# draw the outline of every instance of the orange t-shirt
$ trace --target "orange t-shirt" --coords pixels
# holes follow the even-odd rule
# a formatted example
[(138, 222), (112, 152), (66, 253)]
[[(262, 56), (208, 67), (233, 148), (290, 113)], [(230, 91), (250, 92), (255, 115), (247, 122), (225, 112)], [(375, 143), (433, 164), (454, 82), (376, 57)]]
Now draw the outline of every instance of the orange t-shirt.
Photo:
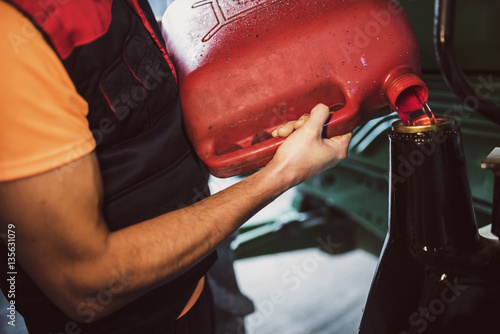
[(0, 86), (0, 182), (32, 176), (68, 164), (92, 151), (96, 146), (86, 118), (88, 111), (88, 104), (77, 92), (62, 63), (55, 53), (32, 23), (12, 6), (0, 0), (0, 71), (1, 75)]

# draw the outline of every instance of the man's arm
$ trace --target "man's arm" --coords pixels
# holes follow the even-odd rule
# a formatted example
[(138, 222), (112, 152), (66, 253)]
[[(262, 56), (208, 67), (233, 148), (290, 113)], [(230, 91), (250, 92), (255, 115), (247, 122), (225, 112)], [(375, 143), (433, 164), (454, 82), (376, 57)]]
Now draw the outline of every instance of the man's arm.
[(75, 320), (84, 320), (78, 310), (88, 297), (93, 297), (117, 279), (116, 274), (121, 273), (127, 276), (127, 284), (113, 295), (112, 301), (97, 315), (97, 319), (113, 312), (154, 288), (168, 282), (189, 269), (216, 247), (250, 217), (286, 190), (312, 176), (333, 166), (346, 157), (350, 134), (329, 139), (321, 138), (322, 128), (329, 114), (328, 107), (319, 104), (312, 110), (310, 118), (283, 142), (272, 161), (264, 168), (231, 187), (192, 205), (114, 232), (108, 230), (101, 212), (102, 186), (98, 163), (94, 152), (71, 164), (72, 172), (66, 174), (61, 181), (53, 171), (14, 181), (0, 183), (0, 228), (5, 232), (8, 224), (14, 224), (16, 233), (16, 256), (31, 277), (62, 311)]

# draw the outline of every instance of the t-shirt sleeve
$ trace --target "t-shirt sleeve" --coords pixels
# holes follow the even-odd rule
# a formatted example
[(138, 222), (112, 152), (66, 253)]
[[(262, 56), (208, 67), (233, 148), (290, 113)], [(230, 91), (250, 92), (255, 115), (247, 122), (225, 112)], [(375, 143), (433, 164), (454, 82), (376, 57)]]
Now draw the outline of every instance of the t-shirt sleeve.
[(95, 149), (95, 141), (89, 128), (87, 118), (88, 106), (85, 100), (78, 94), (61, 61), (30, 21), (10, 5), (0, 1), (0, 96), (0, 181), (7, 181), (31, 176), (57, 168), (70, 163), (87, 154)]

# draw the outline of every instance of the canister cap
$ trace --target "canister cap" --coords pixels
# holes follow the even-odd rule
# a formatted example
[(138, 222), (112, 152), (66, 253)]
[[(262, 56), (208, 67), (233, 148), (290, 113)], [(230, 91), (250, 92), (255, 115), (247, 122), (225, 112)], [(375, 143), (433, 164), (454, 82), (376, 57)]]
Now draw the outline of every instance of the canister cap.
[(399, 113), (410, 113), (421, 108), (423, 104), (427, 102), (428, 96), (428, 90), (424, 82), (416, 75), (412, 73), (404, 73), (406, 74), (399, 75), (391, 81), (386, 90), (386, 96), (389, 102), (391, 108)]

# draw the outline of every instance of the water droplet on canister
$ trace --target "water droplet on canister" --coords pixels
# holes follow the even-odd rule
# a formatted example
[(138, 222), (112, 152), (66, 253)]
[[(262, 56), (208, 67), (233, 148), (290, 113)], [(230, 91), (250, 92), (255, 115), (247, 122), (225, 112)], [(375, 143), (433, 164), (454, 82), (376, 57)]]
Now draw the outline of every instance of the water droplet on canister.
[(345, 61), (342, 61), (341, 64), (344, 65), (345, 65)]
[(354, 66), (354, 70), (357, 70), (358, 69), (357, 66)]

